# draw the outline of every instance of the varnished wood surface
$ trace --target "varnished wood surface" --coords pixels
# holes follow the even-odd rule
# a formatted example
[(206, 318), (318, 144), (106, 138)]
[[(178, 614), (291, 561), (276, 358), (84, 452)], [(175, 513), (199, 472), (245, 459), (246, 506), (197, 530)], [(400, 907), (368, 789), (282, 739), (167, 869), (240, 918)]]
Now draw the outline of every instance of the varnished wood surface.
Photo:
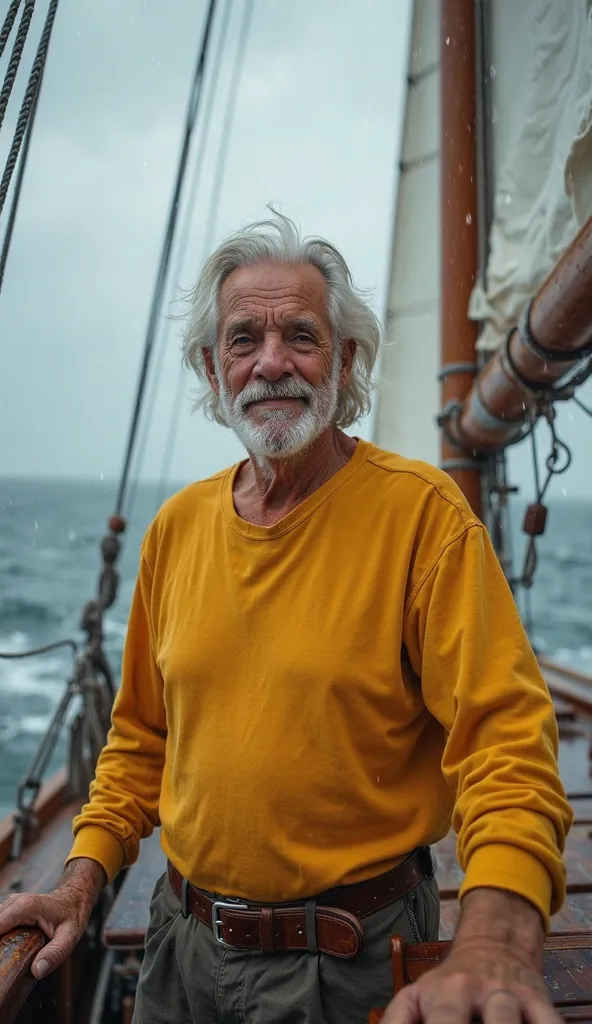
[(160, 844), (160, 829), (141, 842), (139, 860), (129, 869), (115, 902), (107, 918), (103, 931), (103, 940), (109, 948), (138, 949), (143, 948), (145, 934), (148, 926), (150, 902), (155, 884), (166, 868), (166, 859)]
[(48, 940), (36, 929), (20, 928), (0, 938), (0, 1021), (4, 1024), (10, 1024), (23, 1004), (35, 984), (35, 980), (31, 972), (31, 966), (35, 958)]
[(62, 874), (64, 862), (72, 846), (72, 818), (79, 812), (80, 800), (61, 808), (54, 816), (50, 823), (42, 829), (38, 841), (25, 848), (19, 861), (9, 861), (0, 872), (0, 894), (15, 892), (46, 892), (56, 884)]
[[(43, 784), (34, 805), (34, 811), (40, 827), (44, 826), (54, 818), (67, 801), (67, 772), (64, 767), (58, 771)], [(13, 815), (11, 814), (0, 821), (0, 869), (7, 863), (11, 852), (14, 834), (14, 824)]]
[[(545, 951), (545, 978), (555, 1005), (592, 1003), (592, 936), (572, 936), (559, 939), (552, 937), (547, 944)], [(444, 960), (449, 950), (449, 942), (404, 945), (402, 956), (404, 983), (412, 983), (429, 970)], [(402, 955), (395, 946), (393, 953), (394, 958)], [(394, 973), (398, 973), (394, 964)]]
[[(592, 988), (589, 981), (592, 976), (592, 935), (580, 936), (572, 935), (564, 937), (550, 937), (547, 941), (545, 951), (545, 977), (553, 1003), (562, 1019), (567, 1022), (592, 1022)], [(399, 935), (391, 938), (391, 948), (394, 992), (398, 991), (405, 985), (418, 980), (421, 976), (441, 963), (449, 952), (450, 942), (442, 941), (419, 944), (406, 944)], [(378, 1024), (382, 1019), (384, 1010), (376, 1009), (370, 1013), (369, 1024)]]

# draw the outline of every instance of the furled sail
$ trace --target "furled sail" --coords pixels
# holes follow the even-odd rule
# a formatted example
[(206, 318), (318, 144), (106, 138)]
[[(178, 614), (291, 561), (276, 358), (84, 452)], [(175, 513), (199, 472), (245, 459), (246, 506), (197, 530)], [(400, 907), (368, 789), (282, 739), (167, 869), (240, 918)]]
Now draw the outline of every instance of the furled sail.
[(491, 6), (493, 118), (492, 122), (495, 193), (486, 284), (478, 282), (472, 296), (469, 315), (485, 324), (477, 346), (484, 350), (495, 350), (518, 319), (524, 307), (588, 217), (592, 216), (592, 0), (496, 0)]
[[(592, 0), (492, 0), (487, 4), (491, 109), (490, 122), (493, 217), (488, 242), (489, 255), (484, 280), (476, 282), (467, 315), (483, 323), (477, 348), (494, 351), (592, 212)], [(414, 0), (405, 122), (397, 196), (386, 335), (374, 421), (374, 438), (378, 444), (433, 463), (439, 461), (439, 435), (435, 420), (441, 405), (438, 377), (440, 366), (440, 105), (439, 0)]]

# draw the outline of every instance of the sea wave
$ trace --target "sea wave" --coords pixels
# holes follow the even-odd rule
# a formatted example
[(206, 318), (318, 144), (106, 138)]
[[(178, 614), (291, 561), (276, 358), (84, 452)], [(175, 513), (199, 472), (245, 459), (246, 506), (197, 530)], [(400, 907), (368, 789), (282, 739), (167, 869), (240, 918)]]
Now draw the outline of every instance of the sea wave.
[(108, 616), (106, 616), (104, 620), (104, 631), (106, 637), (125, 639), (127, 632), (127, 625), (119, 621)]
[[(45, 655), (40, 655), (25, 659), (0, 660), (0, 691), (3, 697), (9, 695), (30, 697), (44, 696), (53, 704), (61, 693), (71, 670), (71, 660), (67, 652), (52, 652)], [(12, 654), (19, 654), (33, 646), (33, 641), (27, 633), (16, 630), (6, 636), (0, 636), (0, 651)]]
[(0, 599), (0, 625), (5, 628), (12, 625), (45, 625), (60, 622), (62, 617), (56, 609), (47, 604), (20, 597), (5, 597)]

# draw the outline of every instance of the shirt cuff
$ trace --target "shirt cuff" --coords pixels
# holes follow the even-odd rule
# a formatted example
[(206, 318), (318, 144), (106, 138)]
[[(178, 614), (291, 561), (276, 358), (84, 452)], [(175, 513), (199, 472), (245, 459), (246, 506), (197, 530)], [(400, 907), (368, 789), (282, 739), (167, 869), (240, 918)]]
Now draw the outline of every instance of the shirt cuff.
[(552, 890), (552, 879), (546, 867), (534, 856), (521, 848), (507, 844), (487, 844), (477, 848), (470, 858), (459, 894), (459, 900), (470, 890), (481, 887), (496, 888), (513, 892), (530, 902), (540, 911), (547, 934), (550, 928), (550, 913)]
[(68, 856), (66, 863), (77, 858), (86, 858), (98, 862), (102, 867), (107, 877), (108, 884), (112, 883), (125, 861), (125, 850), (119, 839), (106, 829), (96, 825), (85, 825), (77, 832), (73, 846)]

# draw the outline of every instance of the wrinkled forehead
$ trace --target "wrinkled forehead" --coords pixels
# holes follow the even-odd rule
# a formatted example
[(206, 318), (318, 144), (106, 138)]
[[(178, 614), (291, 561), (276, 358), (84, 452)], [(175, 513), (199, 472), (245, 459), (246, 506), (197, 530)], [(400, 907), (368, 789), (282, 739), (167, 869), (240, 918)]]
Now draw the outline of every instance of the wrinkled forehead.
[(327, 306), (326, 281), (321, 272), (310, 264), (289, 265), (270, 263), (259, 263), (250, 266), (238, 268), (227, 277), (222, 286), (219, 297), (219, 324), (222, 329), (230, 319), (249, 317), (263, 322), (271, 316), (279, 324), (284, 317), (287, 321), (295, 316), (303, 316), (316, 320), (321, 328), (330, 328)]

